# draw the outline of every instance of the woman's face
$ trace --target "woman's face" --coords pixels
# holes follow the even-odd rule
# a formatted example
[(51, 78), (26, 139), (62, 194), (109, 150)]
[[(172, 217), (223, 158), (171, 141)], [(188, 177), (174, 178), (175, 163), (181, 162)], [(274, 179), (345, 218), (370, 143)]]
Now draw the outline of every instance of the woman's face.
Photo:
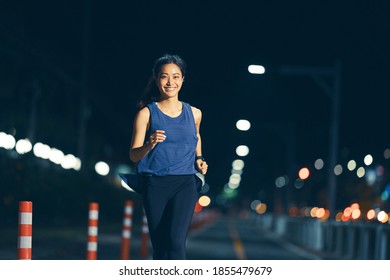
[(156, 79), (156, 83), (159, 90), (162, 95), (168, 97), (172, 97), (177, 96), (181, 88), (184, 78), (180, 69), (177, 65), (172, 63), (173, 64), (166, 64), (162, 66), (157, 78)]

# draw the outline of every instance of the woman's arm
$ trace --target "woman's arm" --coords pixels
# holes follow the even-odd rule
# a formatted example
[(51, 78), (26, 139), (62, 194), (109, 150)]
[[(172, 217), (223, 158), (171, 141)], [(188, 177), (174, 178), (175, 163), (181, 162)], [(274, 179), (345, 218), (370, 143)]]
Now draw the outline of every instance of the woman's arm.
[[(202, 111), (194, 107), (192, 107), (192, 109), (194, 116), (196, 127), (196, 129), (198, 140), (195, 153), (196, 157), (198, 157), (202, 156), (202, 142), (200, 132), (200, 126), (202, 118)], [(199, 171), (203, 174), (206, 174), (208, 166), (205, 160), (203, 159), (197, 159), (196, 162), (196, 166)]]
[(141, 159), (146, 156), (147, 153), (152, 149), (149, 143), (145, 143), (145, 137), (149, 123), (150, 113), (149, 109), (146, 107), (139, 111), (135, 117), (133, 127), (133, 131), (132, 138), (129, 155), (131, 160), (136, 163)]
[(165, 132), (161, 130), (157, 130), (152, 133), (146, 143), (145, 140), (146, 133), (149, 127), (150, 112), (147, 106), (138, 112), (135, 118), (134, 122), (132, 139), (130, 149), (129, 155), (131, 160), (136, 163), (143, 158), (155, 147), (157, 143), (164, 141), (166, 137), (164, 134)]

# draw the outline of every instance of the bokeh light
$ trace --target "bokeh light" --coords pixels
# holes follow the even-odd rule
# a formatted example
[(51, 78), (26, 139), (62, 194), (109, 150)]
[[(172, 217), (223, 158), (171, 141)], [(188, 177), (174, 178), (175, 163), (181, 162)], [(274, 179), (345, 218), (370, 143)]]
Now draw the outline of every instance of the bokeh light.
[(366, 165), (367, 166), (371, 165), (373, 161), (373, 158), (371, 154), (369, 154), (364, 157), (364, 162)]
[(203, 207), (206, 207), (210, 205), (211, 201), (210, 197), (205, 195), (201, 196), (198, 200), (199, 204)]
[(314, 163), (314, 165), (317, 170), (321, 170), (324, 166), (324, 162), (323, 160), (319, 158), (320, 159), (317, 159)]
[(264, 66), (258, 65), (249, 65), (248, 68), (249, 73), (254, 74), (263, 74), (265, 73), (265, 69)]
[(236, 150), (236, 154), (239, 156), (244, 157), (248, 155), (249, 154), (249, 150), (248, 146), (245, 145), (241, 145), (237, 147)]
[(309, 169), (306, 167), (304, 167), (299, 170), (298, 175), (301, 180), (305, 180), (309, 177), (310, 173)]
[(347, 165), (348, 170), (353, 171), (356, 167), (356, 161), (354, 160), (350, 160)]
[(108, 174), (110, 170), (109, 165), (106, 163), (102, 161), (100, 161), (95, 164), (95, 169), (96, 173), (102, 176), (104, 176), (108, 175)]
[(236, 128), (239, 130), (244, 131), (248, 131), (250, 129), (251, 125), (251, 123), (247, 120), (241, 119), (236, 122)]

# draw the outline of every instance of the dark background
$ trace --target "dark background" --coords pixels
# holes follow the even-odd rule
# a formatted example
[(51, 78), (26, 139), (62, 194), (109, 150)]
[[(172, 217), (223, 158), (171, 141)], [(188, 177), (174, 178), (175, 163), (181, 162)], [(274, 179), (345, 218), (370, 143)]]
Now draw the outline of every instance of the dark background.
[[(64, 175), (89, 188), (73, 190), (69, 185), (58, 188), (70, 199), (81, 195), (80, 205), (95, 196), (104, 199), (109, 192), (124, 196), (122, 190), (102, 186), (104, 191), (94, 192), (93, 185), (103, 180), (93, 172), (94, 163), (103, 160), (112, 167), (111, 180), (115, 175), (115, 166), (131, 164), (128, 155), (133, 119), (137, 109), (135, 104), (149, 77), (155, 59), (165, 53), (179, 54), (188, 62), (188, 71), (180, 98), (203, 111), (201, 130), (204, 154), (209, 165), (207, 181), (211, 188), (210, 195), (215, 199), (222, 191), (230, 176), (232, 161), (238, 157), (234, 149), (241, 144), (249, 145), (250, 153), (244, 159), (245, 165), (236, 203), (247, 208), (251, 200), (260, 199), (276, 211), (280, 195), (285, 198), (285, 210), (292, 205), (326, 205), (327, 177), (325, 169), (316, 172), (311, 168), (318, 157), (328, 161), (331, 100), (310, 76), (295, 77), (279, 75), (277, 69), (284, 65), (321, 67), (333, 67), (338, 60), (341, 66), (341, 103), (339, 124), (340, 132), (338, 162), (344, 166), (344, 174), (338, 178), (337, 207), (365, 199), (372, 205), (378, 205), (378, 196), (388, 183), (388, 160), (384, 160), (383, 153), (389, 146), (390, 39), (390, 2), (362, 0), (350, 1), (169, 1), (46, 1), (0, 1), (0, 131), (15, 135), (16, 139), (30, 137), (33, 142), (40, 141), (83, 158), (83, 174), (55, 170), (49, 189), (61, 184)], [(45, 175), (34, 177), (37, 166), (29, 167), (25, 160), (36, 161), (33, 156), (10, 156), (3, 150), (0, 155), (2, 159), (2, 206), (14, 205), (19, 199), (30, 199), (35, 191), (47, 183)], [(368, 191), (365, 181), (346, 171), (345, 162), (354, 158), (361, 167), (364, 155), (373, 154), (375, 164), (385, 166), (385, 175), (375, 191)], [(292, 186), (293, 176), (287, 190), (276, 190), (274, 179), (288, 173), (295, 174), (303, 166), (310, 167), (313, 173), (303, 189), (297, 190)], [(252, 75), (246, 70), (249, 64), (260, 64), (266, 67), (266, 75)], [(240, 118), (251, 121), (251, 130), (244, 132), (236, 130), (235, 124)], [(85, 117), (85, 148), (80, 150), (80, 135), (81, 111)], [(31, 105), (36, 100), (35, 126), (32, 122)], [(28, 183), (7, 178), (11, 171)], [(51, 167), (45, 166), (42, 172), (48, 175)], [(20, 172), (15, 166), (22, 166), (27, 173)], [(328, 85), (332, 86), (332, 79), (325, 79)], [(114, 184), (106, 179), (102, 184)]]

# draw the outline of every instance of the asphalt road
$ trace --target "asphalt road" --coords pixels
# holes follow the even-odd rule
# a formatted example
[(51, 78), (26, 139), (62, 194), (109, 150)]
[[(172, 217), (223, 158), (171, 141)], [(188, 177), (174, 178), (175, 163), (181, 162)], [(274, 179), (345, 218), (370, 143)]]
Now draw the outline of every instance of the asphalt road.
[(321, 259), (321, 257), (292, 244), (283, 239), (279, 238), (272, 233), (260, 228), (249, 219), (242, 217), (238, 216), (221, 216), (214, 222), (197, 231), (193, 232), (189, 237), (187, 244), (187, 258), (194, 260), (300, 260)]
[[(198, 216), (189, 234), (187, 242), (187, 259), (192, 260), (306, 260), (327, 258), (316, 253), (310, 252), (292, 244), (255, 224), (248, 218), (238, 215), (224, 215), (220, 214), (204, 217)], [(43, 260), (81, 260), (86, 259), (87, 238), (87, 227), (69, 227), (33, 228), (32, 249), (32, 259)], [(120, 256), (122, 239), (121, 238), (122, 225), (101, 225), (99, 229), (97, 259), (104, 260), (119, 260)], [(12, 260), (17, 258), (17, 229), (2, 229), (0, 243), (0, 260)], [(148, 256), (141, 256), (141, 227), (134, 226), (130, 248), (129, 259), (151, 259), (151, 251), (150, 242), (147, 248)]]

